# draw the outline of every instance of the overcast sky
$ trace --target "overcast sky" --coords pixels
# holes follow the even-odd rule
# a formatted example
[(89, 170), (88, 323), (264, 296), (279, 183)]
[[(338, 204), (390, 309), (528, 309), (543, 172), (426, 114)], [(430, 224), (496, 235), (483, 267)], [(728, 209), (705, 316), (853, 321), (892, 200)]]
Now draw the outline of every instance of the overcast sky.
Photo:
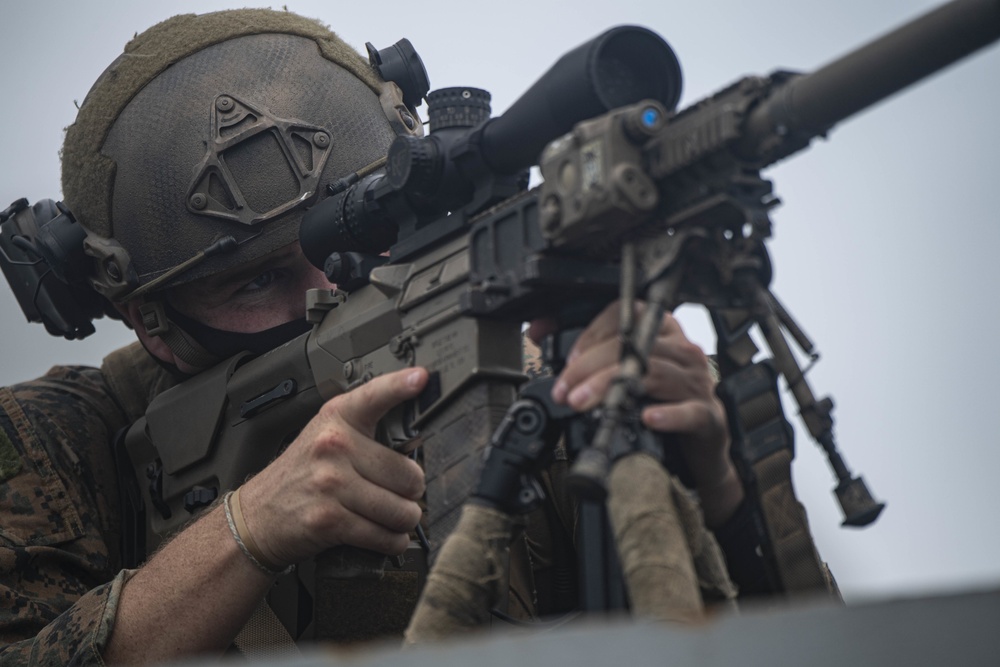
[[(799, 428), (795, 480), (818, 542), (850, 601), (1000, 586), (998, 395), (1000, 360), (996, 291), (1000, 274), (1000, 216), (996, 199), (1000, 173), (1000, 50), (995, 45), (834, 129), (828, 140), (766, 172), (785, 204), (774, 213), (775, 237), (770, 247), (776, 270), (774, 290), (817, 343), (824, 358), (809, 376), (816, 393), (835, 397), (838, 442), (848, 462), (889, 505), (882, 518), (866, 530), (840, 529), (832, 476), (819, 450)], [(512, 0), (489, 3), (442, 1), (424, 4), (290, 1), (288, 9), (324, 20), (361, 51), (368, 40), (381, 48), (407, 36), (425, 60), (433, 88), (467, 84), (491, 90), (499, 114), (562, 53), (614, 24), (636, 23), (658, 31), (672, 44), (685, 71), (684, 107), (746, 74), (765, 74), (777, 68), (809, 71), (937, 4), (923, 0), (745, 0), (570, 2)], [(248, 2), (97, 2), (37, 0), (2, 4), (0, 170), (0, 200), (60, 198), (58, 152), (63, 132), (91, 84), (132, 35), (175, 13), (212, 11)], [(1, 385), (33, 378), (55, 363), (95, 363), (108, 351), (131, 340), (129, 332), (116, 322), (103, 322), (90, 340), (70, 342), (50, 338), (40, 325), (27, 325), (6, 284), (0, 287)], [(691, 307), (681, 313), (691, 336), (708, 350), (715, 347), (703, 315)]]

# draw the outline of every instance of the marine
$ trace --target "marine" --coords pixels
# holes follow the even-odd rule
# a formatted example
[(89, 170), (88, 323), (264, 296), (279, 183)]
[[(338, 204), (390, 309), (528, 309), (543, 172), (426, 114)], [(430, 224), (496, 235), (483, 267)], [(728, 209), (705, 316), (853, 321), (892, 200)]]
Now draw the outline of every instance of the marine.
[[(108, 357), (102, 368), (57, 367), (41, 378), (0, 392), (0, 663), (50, 665), (152, 662), (230, 650), (282, 573), (336, 546), (347, 545), (390, 554), (404, 553), (422, 516), (423, 474), (418, 463), (377, 443), (374, 426), (390, 409), (417, 396), (429, 381), (425, 369), (412, 368), (379, 377), (326, 403), (280, 456), (236, 489), (231, 489), (136, 568), (125, 568), (119, 552), (125, 526), (113, 445), (119, 431), (140, 417), (155, 396), (238, 352), (262, 353), (307, 330), (302, 296), (307, 289), (332, 287), (325, 274), (305, 260), (297, 240), (300, 217), (338, 180), (376, 165), (395, 137), (422, 132), (400, 90), (322, 24), (287, 12), (238, 10), (174, 17), (136, 36), (93, 86), (67, 134), (63, 154), (63, 202), (86, 234), (79, 247), (86, 259), (86, 281), (106, 314), (121, 319), (136, 332), (137, 343)], [(673, 433), (690, 470), (705, 524), (719, 537), (737, 583), (746, 591), (762, 588), (741, 485), (729, 457), (726, 420), (705, 355), (667, 314), (661, 323), (644, 388), (652, 400), (641, 420), (652, 431)], [(612, 306), (596, 317), (577, 342), (552, 392), (554, 400), (584, 412), (598, 405), (613, 377), (618, 357), (617, 312)], [(546, 574), (572, 509), (534, 515), (513, 554), (509, 614), (530, 619), (560, 610), (547, 591)], [(344, 640), (399, 634), (398, 620), (375, 619)], [(358, 609), (366, 608), (363, 589), (355, 593)]]

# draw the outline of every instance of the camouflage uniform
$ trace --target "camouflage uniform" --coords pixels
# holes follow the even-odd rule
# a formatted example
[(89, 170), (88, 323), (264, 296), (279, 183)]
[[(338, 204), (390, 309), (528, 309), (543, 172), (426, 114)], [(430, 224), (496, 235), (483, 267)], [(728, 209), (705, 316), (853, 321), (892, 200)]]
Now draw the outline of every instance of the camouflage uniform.
[[(144, 395), (116, 391), (103, 371), (84, 367), (54, 367), (44, 378), (0, 390), (0, 594), (0, 665), (38, 664), (43, 665), (98, 664), (112, 628), (122, 587), (133, 571), (120, 569), (121, 517), (117, 477), (112, 445), (116, 433), (140, 416), (156, 394), (176, 382), (135, 344), (126, 358), (134, 362), (136, 376), (149, 391)], [(523, 566), (512, 571), (510, 614), (525, 619), (535, 615), (539, 593), (528, 563), (544, 568), (550, 561), (546, 548), (547, 521), (541, 520), (513, 546), (514, 560)], [(528, 352), (529, 373), (539, 373), (537, 356)]]
[[(101, 654), (110, 636), (121, 591), (133, 571), (121, 569), (119, 550), (122, 530), (117, 475), (112, 446), (116, 433), (142, 415), (155, 395), (177, 382), (135, 343), (104, 361), (114, 372), (82, 367), (55, 367), (41, 379), (0, 390), (0, 639), (0, 665), (67, 665), (102, 664)], [(512, 544), (508, 613), (519, 620), (568, 610), (574, 603), (560, 596), (553, 580), (560, 565), (572, 560), (575, 508), (562, 482), (568, 468), (564, 449), (558, 448), (555, 462), (542, 478), (552, 502), (530, 515), (526, 531)], [(350, 640), (401, 633), (415, 598), (393, 594), (395, 604), (391, 623), (384, 610), (367, 609), (363, 599), (352, 609), (370, 622), (350, 631)], [(525, 372), (533, 378), (545, 374), (536, 347), (526, 341)], [(122, 391), (121, 373), (134, 373), (131, 386), (147, 387), (144, 393)], [(722, 544), (732, 564), (734, 552)], [(749, 586), (760, 575), (751, 571)], [(741, 551), (753, 550), (753, 544), (743, 545)]]
[[(110, 634), (121, 590), (131, 572), (120, 571), (119, 546), (121, 531), (117, 476), (111, 445), (117, 431), (130, 423), (126, 411), (115, 398), (100, 370), (82, 367), (56, 367), (40, 379), (0, 390), (0, 591), (0, 664), (71, 665), (101, 663), (100, 655)], [(157, 382), (157, 392), (165, 383)]]

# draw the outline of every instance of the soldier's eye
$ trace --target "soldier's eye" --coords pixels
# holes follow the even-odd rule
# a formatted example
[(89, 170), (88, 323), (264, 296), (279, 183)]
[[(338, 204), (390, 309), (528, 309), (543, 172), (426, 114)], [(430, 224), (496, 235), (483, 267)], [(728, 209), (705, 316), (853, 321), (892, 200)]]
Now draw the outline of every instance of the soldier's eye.
[(279, 269), (270, 269), (262, 272), (255, 278), (242, 287), (240, 291), (246, 293), (250, 293), (264, 290), (274, 285), (282, 276), (282, 271)]

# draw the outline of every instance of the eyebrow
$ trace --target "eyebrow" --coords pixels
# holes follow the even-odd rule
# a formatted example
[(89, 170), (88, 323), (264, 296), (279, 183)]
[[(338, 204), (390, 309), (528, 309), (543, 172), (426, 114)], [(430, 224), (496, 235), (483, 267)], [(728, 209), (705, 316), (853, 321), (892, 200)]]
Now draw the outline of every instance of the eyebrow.
[(264, 268), (281, 264), (295, 257), (295, 247), (290, 247), (284, 251), (261, 258), (249, 265), (232, 269), (233, 273), (228, 273), (207, 277), (205, 287), (212, 288), (226, 288), (246, 281), (254, 277)]
[[(296, 251), (294, 245), (283, 252), (275, 251), (270, 255), (266, 255), (256, 260), (251, 265), (235, 267), (226, 272), (212, 276), (208, 276), (194, 288), (200, 294), (211, 293), (239, 286), (252, 278), (256, 278), (260, 271), (268, 267), (279, 266), (295, 257)], [(185, 286), (181, 285), (174, 290), (179, 289), (183, 290)], [(188, 283), (189, 287), (195, 283)]]

